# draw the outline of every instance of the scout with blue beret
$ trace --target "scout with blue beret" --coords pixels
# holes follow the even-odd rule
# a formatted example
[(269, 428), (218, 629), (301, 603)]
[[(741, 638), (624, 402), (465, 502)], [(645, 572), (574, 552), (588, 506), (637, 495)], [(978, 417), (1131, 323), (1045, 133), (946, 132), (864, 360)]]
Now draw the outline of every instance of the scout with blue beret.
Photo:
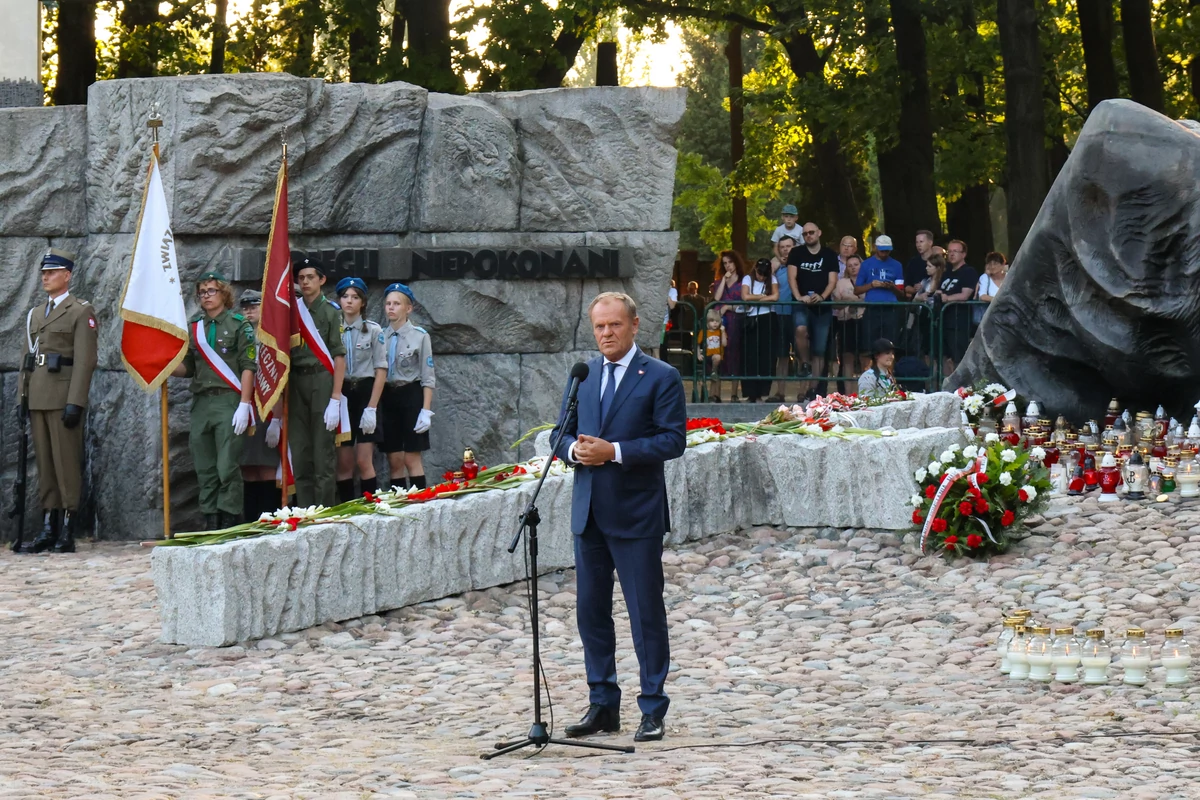
[(392, 283), (385, 290), (385, 312), (389, 324), (382, 334), (387, 364), (387, 380), (381, 403), (384, 433), (381, 448), (388, 456), (392, 485), (423, 488), (427, 486), (421, 454), (430, 448), (429, 433), (433, 415), (431, 408), (435, 380), (431, 341), (427, 331), (408, 320), (416, 301), (413, 291), (403, 283)]
[(248, 429), (253, 427), (252, 398), (254, 374), (257, 369), (255, 332), (243, 315), (235, 313), (232, 289), (224, 274), (209, 270), (199, 276), (196, 283), (196, 296), (201, 310), (189, 319), (189, 347), (186, 356), (172, 375), (192, 378), (190, 388), (192, 395), (189, 443), (199, 483), (199, 504), (207, 531), (231, 527), (243, 521), (244, 505), (244, 484), (240, 463)]
[[(342, 313), (341, 339), (346, 352), (346, 371), (343, 387), (351, 424), (351, 437), (337, 449), (337, 490), (339, 503), (379, 491), (374, 465), (374, 445), (382, 440), (382, 429), (377, 418), (377, 412), (386, 379), (387, 361), (380, 324), (366, 318), (368, 295), (366, 283), (359, 277), (345, 277), (338, 282), (335, 289)], [(360, 480), (359, 491), (355, 492), (354, 481), (356, 466)]]
[[(300, 345), (291, 348), (289, 399), (289, 441), (296, 492), (295, 503), (303, 508), (312, 505), (335, 505), (335, 451), (341, 415), (342, 393), (346, 362), (344, 345), (341, 336), (342, 320), (337, 305), (324, 296), (322, 289), (326, 281), (325, 269), (319, 260), (304, 257), (293, 264), (293, 274), (299, 286), (303, 306), (309, 313), (301, 316), (303, 333)], [(315, 352), (309, 341), (318, 345)]]
[(42, 529), (34, 541), (26, 543), (20, 552), (73, 552), (75, 548), (72, 515), (77, 510), (81, 493), (84, 449), (82, 420), (87, 406), (90, 383), (97, 361), (97, 323), (92, 305), (68, 292), (76, 262), (74, 253), (52, 247), (40, 260), (41, 285), (49, 297), (28, 312), (26, 322), (27, 351), (20, 374), (20, 395), (27, 400), (38, 474), (40, 503), (44, 513)]

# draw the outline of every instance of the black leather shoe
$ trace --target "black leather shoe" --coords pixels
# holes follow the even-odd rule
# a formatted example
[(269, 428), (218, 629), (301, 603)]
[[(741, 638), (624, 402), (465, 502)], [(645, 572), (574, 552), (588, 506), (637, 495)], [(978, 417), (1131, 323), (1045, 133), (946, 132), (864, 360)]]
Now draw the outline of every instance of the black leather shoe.
[(224, 512), (221, 512), (219, 524), (220, 529), (224, 529), (234, 527), (241, 523), (237, 516), (237, 515)]
[(591, 704), (579, 723), (568, 726), (565, 731), (566, 736), (570, 738), (577, 738), (589, 736), (601, 732), (617, 732), (620, 727), (619, 711), (596, 704)]
[(51, 549), (57, 540), (61, 531), (61, 517), (58, 509), (48, 511), (43, 528), (32, 542), (24, 544), (20, 551), (21, 553), (34, 554), (45, 552)]
[(644, 714), (639, 725), (634, 737), (635, 742), (658, 741), (663, 739), (665, 732), (664, 719)]
[(70, 511), (64, 511), (61, 530), (55, 542), (53, 549), (54, 553), (71, 553), (75, 552), (74, 530), (74, 522)]
[(204, 515), (205, 525), (205, 531), (212, 531), (219, 530), (221, 526), (220, 523), (220, 514), (211, 514), (207, 513)]

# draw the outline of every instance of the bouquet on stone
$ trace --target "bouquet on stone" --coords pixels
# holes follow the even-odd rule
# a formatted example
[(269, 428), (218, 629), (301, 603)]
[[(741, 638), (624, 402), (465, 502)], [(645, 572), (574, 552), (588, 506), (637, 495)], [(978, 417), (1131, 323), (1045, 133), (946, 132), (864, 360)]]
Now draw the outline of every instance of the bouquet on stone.
[(1001, 412), (1007, 403), (1016, 399), (1015, 393), (1007, 387), (997, 383), (987, 383), (980, 382), (971, 388), (963, 387), (958, 389), (956, 393), (962, 400), (962, 407), (969, 423), (973, 427), (977, 427), (982, 419)]
[(1013, 533), (1024, 519), (1045, 509), (1051, 489), (1047, 470), (1043, 463), (1045, 452), (1040, 446), (1028, 450), (1010, 444), (991, 433), (983, 444), (972, 444), (962, 448), (952, 446), (939, 454), (932, 454), (930, 463), (916, 470), (914, 476), (919, 488), (911, 500), (914, 509), (912, 521), (920, 533), (921, 552), (933, 550), (945, 555), (964, 555), (979, 557), (1006, 551)]

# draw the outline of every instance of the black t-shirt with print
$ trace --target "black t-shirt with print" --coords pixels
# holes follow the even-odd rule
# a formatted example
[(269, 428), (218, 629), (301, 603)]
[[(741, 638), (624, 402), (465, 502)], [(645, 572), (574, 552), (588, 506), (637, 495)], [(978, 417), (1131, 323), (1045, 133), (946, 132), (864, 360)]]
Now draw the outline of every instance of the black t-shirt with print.
[(903, 271), (906, 287), (919, 287), (928, 275), (926, 270), (927, 262), (918, 254), (906, 262)]
[[(966, 289), (975, 290), (978, 280), (978, 273), (968, 265), (964, 263), (958, 270), (946, 269), (939, 288), (946, 296), (955, 295)], [(945, 324), (953, 326), (967, 325), (972, 307), (954, 302), (946, 307), (943, 318)], [(971, 300), (977, 299), (972, 295)]]
[(806, 246), (794, 247), (789, 254), (788, 265), (796, 267), (796, 284), (802, 298), (810, 292), (823, 294), (829, 286), (829, 274), (837, 275), (839, 271), (839, 264), (837, 256), (831, 249), (823, 247), (815, 254), (811, 253)]

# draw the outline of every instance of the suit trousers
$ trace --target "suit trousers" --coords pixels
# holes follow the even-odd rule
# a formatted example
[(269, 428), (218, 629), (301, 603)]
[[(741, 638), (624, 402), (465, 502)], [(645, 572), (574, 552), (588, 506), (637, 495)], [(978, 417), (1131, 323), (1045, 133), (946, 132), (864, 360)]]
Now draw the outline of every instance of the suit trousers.
[(290, 377), (288, 416), (288, 434), (292, 457), (292, 466), (295, 482), (295, 503), (301, 507), (316, 505), (334, 506), (336, 502), (335, 465), (335, 432), (326, 430), (324, 414), (332, 394), (333, 376), (323, 369), (311, 372), (294, 371)]
[(38, 477), (40, 501), (43, 510), (58, 509), (77, 510), (81, 492), (84, 449), (83, 432), (84, 427), (83, 420), (73, 429), (66, 428), (62, 421), (62, 409), (48, 410), (30, 410), (30, 418)]
[(189, 441), (199, 486), (199, 505), (201, 513), (210, 514), (222, 512), (239, 516), (243, 513), (243, 500), (244, 486), (240, 463), (246, 436), (234, 434), (232, 420), (240, 401), (240, 395), (232, 391), (221, 391), (220, 393), (195, 395), (192, 403)]
[(612, 614), (615, 569), (627, 605), (634, 648), (639, 662), (641, 691), (638, 702), (641, 713), (664, 718), (670, 703), (664, 689), (669, 666), (669, 649), (667, 619), (663, 597), (662, 538), (619, 538), (602, 534), (590, 514), (584, 532), (573, 537), (577, 578), (577, 622), (582, 641), (591, 702), (618, 711), (622, 694), (616, 676), (615, 629)]

